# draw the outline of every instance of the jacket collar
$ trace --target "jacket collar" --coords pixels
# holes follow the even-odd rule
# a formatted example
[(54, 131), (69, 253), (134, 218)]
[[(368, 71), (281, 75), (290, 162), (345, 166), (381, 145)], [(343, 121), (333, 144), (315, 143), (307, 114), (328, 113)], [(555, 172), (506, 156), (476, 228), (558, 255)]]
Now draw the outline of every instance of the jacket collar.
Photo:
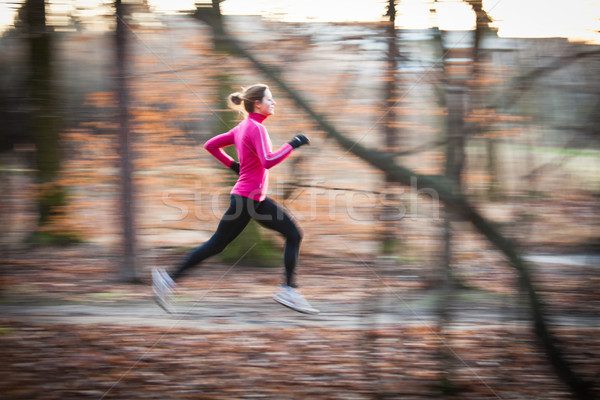
[(264, 115), (259, 113), (250, 113), (247, 117), (260, 123), (261, 123), (268, 117)]

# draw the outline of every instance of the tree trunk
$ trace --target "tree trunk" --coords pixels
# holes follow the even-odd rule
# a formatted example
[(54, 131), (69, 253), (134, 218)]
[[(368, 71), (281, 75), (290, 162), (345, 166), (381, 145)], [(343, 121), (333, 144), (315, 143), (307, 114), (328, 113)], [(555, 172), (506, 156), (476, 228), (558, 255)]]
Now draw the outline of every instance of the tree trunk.
[(500, 194), (500, 190), (498, 178), (497, 147), (497, 141), (494, 137), (485, 138), (486, 142), (487, 162), (487, 171), (489, 176), (490, 182), (489, 180), (488, 195), (489, 199), (493, 201), (498, 199)]
[(127, 45), (126, 25), (124, 20), (125, 16), (125, 7), (120, 0), (116, 0), (116, 31), (115, 40), (117, 73), (116, 86), (118, 101), (118, 119), (119, 123), (118, 138), (120, 161), (120, 181), (121, 197), (120, 202), (122, 229), (122, 257), (119, 275), (122, 280), (128, 282), (137, 282), (136, 263), (136, 248), (134, 216), (135, 216), (132, 154), (131, 141), (131, 134), (129, 124), (129, 112), (128, 108), (129, 98), (127, 83), (127, 65), (126, 61)]
[[(444, 41), (440, 40), (444, 66), (445, 96), (445, 102), (448, 112), (446, 123), (446, 139), (447, 137), (445, 175), (450, 183), (450, 189), (455, 195), (462, 196), (462, 174), (465, 162), (466, 135), (464, 118), (467, 93), (466, 79), (470, 78), (473, 60), (469, 62), (465, 61), (455, 62), (456, 59), (468, 60), (468, 56), (458, 57), (455, 52), (467, 53), (462, 49), (447, 49), (444, 45)], [(441, 285), (441, 292), (438, 305), (438, 330), (443, 342), (440, 346), (439, 351), (443, 374), (441, 383), (443, 392), (453, 391), (451, 373), (454, 369), (454, 354), (447, 349), (451, 339), (444, 333), (451, 322), (451, 311), (455, 280), (452, 271), (452, 253), (453, 235), (452, 226), (453, 214), (446, 208), (444, 214), (443, 234), (444, 249), (442, 258)]]
[[(398, 145), (397, 115), (396, 110), (397, 103), (397, 87), (398, 51), (396, 39), (395, 19), (396, 13), (395, 0), (389, 0), (387, 16), (388, 14), (389, 20), (387, 27), (387, 41), (388, 45), (387, 56), (386, 78), (384, 81), (384, 92), (385, 112), (382, 123), (384, 139), (385, 149), (391, 152), (396, 152)], [(391, 255), (397, 252), (399, 245), (398, 231), (399, 217), (397, 213), (397, 208), (392, 204), (397, 203), (398, 199), (392, 190), (398, 185), (386, 177), (384, 184), (385, 200), (381, 210), (382, 236), (382, 251), (384, 255)]]
[[(60, 125), (60, 120), (57, 109), (56, 90), (53, 84), (54, 80), (52, 61), (52, 37), (46, 26), (45, 0), (27, 0), (24, 6), (28, 33), (30, 74), (28, 81), (29, 92), (28, 96), (31, 108), (30, 125), (35, 145), (35, 162), (37, 170), (37, 179), (40, 186), (38, 205), (38, 227), (43, 228), (48, 225), (53, 217), (60, 213), (60, 207), (64, 205), (65, 199), (64, 189), (56, 181), (60, 170), (61, 158), (59, 141)], [(46, 229), (39, 229), (32, 237), (34, 242), (42, 244), (54, 244), (61, 240), (59, 232), (53, 232)]]

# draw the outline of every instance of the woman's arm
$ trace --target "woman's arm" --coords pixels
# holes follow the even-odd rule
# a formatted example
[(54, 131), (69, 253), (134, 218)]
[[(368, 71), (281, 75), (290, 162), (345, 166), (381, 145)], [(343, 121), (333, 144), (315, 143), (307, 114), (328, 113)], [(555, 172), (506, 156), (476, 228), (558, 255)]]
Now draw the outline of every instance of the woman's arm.
[(261, 164), (264, 168), (269, 169), (277, 165), (287, 158), (293, 151), (293, 146), (287, 143), (280, 147), (277, 151), (273, 152), (271, 151), (270, 140), (267, 135), (266, 129), (262, 128), (256, 127), (257, 131), (255, 135), (253, 135), (253, 144)]
[(218, 135), (212, 138), (205, 143), (204, 148), (220, 162), (229, 169), (234, 161), (234, 159), (223, 151), (222, 148), (227, 146), (234, 145), (234, 135), (232, 131)]

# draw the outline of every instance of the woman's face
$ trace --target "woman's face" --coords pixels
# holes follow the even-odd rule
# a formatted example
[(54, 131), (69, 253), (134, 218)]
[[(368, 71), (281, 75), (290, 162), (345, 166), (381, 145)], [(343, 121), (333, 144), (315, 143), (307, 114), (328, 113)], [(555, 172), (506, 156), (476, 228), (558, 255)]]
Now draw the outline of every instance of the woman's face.
[(272, 96), (272, 95), (269, 89), (267, 89), (261, 102), (255, 102), (255, 112), (259, 113), (266, 116), (273, 115), (274, 113), (274, 108), (276, 103)]

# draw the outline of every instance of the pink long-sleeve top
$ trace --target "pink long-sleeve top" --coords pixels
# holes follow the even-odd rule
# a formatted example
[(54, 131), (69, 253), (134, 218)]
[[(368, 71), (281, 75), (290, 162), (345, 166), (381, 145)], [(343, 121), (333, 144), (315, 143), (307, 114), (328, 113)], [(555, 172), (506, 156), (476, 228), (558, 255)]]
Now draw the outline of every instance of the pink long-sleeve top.
[(262, 123), (267, 116), (256, 113), (250, 113), (248, 117), (228, 132), (216, 136), (206, 142), (204, 146), (215, 158), (229, 168), (235, 160), (224, 152), (222, 148), (235, 144), (238, 155), (240, 166), (240, 177), (230, 193), (250, 198), (261, 202), (265, 199), (268, 188), (268, 170), (286, 159), (293, 152), (293, 148), (288, 142), (273, 153), (272, 148), (272, 143), (265, 127)]

